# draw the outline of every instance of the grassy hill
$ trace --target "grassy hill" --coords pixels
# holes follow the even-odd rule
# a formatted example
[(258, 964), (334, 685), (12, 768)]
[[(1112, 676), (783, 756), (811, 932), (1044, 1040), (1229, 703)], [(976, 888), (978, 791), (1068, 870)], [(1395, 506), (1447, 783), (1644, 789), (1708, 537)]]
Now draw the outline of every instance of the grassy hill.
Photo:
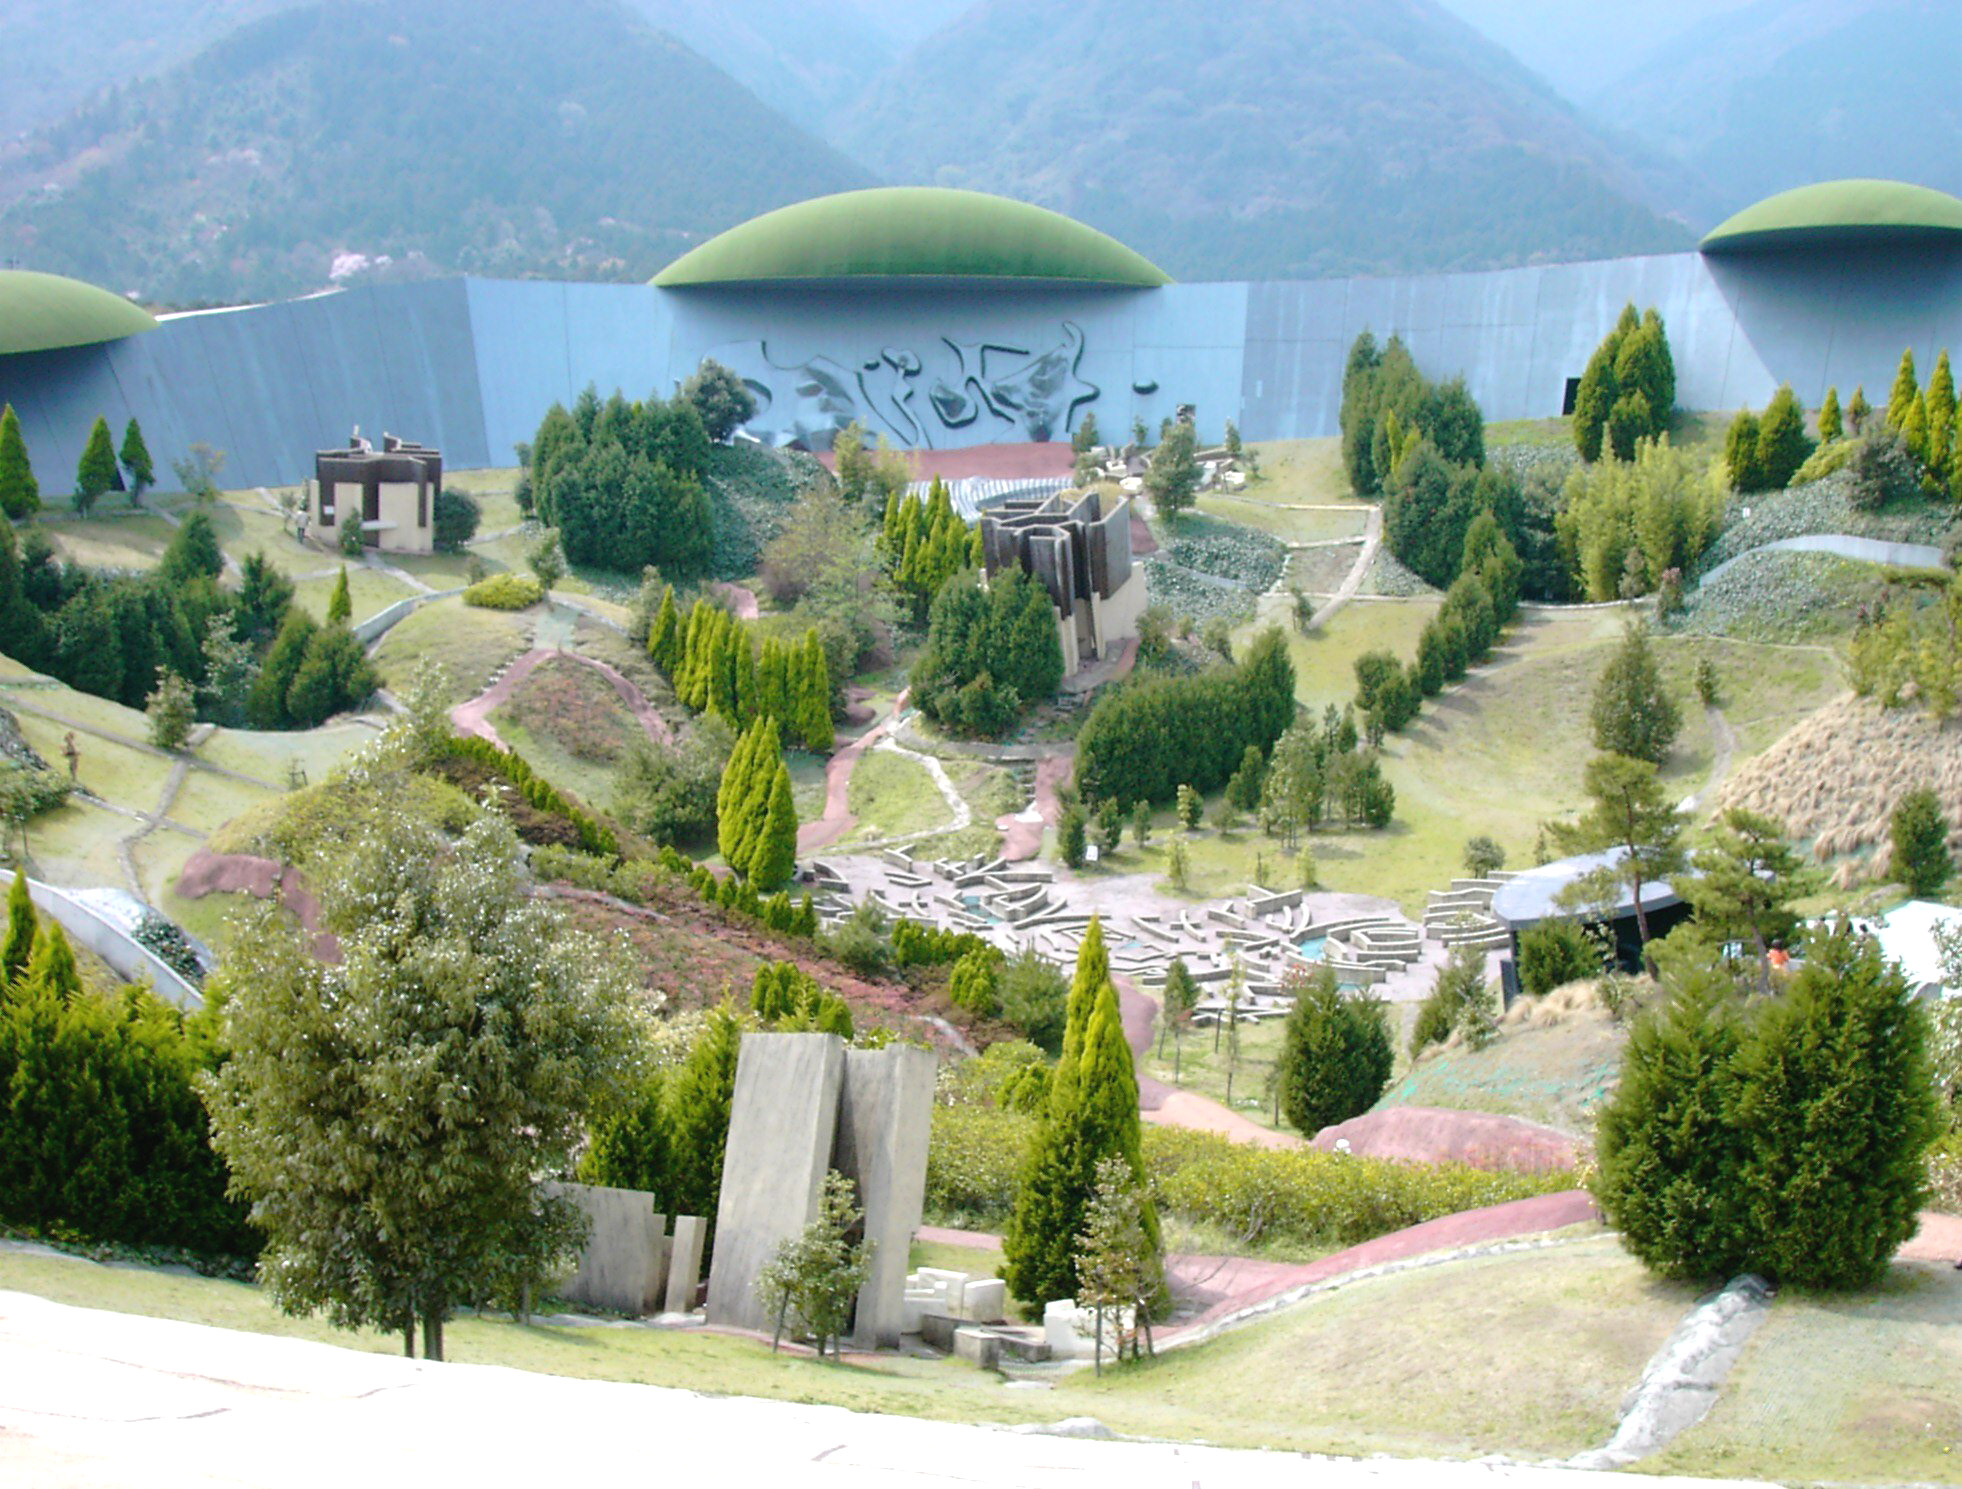
[(1084, 218), (1188, 278), (1274, 277), (1468, 267), (1685, 247), (1689, 236), (1642, 205), (1618, 155), (1522, 66), (1429, 0), (1392, 0), (1364, 7), (1323, 0), (1231, 10), (1185, 0), (1145, 7), (1095, 0), (1059, 11), (1036, 0), (993, 0), (926, 40), (866, 95), (838, 137), (861, 159), (893, 180), (984, 188), (1021, 196)]
[(640, 279), (704, 236), (799, 197), (871, 183), (863, 171), (789, 123), (702, 58), (609, 0), (568, 0), (544, 10), (509, 0), (337, 0), (278, 13), (240, 28), (160, 78), (126, 86), (0, 154), (0, 255), (174, 304), (288, 295), (325, 286), (338, 255), (364, 255), (398, 276), (446, 272)]

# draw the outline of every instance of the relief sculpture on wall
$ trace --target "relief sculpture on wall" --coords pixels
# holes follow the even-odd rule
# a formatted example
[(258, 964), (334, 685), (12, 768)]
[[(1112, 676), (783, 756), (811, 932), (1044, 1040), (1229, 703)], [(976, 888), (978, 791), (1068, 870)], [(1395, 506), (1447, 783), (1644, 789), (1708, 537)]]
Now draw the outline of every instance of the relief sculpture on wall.
[(924, 350), (888, 346), (854, 364), (819, 355), (789, 366), (775, 361), (765, 340), (715, 348), (711, 354), (741, 375), (757, 398), (758, 411), (747, 428), (769, 443), (815, 450), (829, 449), (837, 433), (853, 421), (905, 448), (932, 448), (947, 442), (970, 443), (1065, 440), (1073, 433), (1080, 411), (1100, 397), (1100, 389), (1079, 376), (1086, 341), (1082, 329), (1063, 321), (1060, 340), (1045, 351), (998, 342), (960, 342), (944, 336)]

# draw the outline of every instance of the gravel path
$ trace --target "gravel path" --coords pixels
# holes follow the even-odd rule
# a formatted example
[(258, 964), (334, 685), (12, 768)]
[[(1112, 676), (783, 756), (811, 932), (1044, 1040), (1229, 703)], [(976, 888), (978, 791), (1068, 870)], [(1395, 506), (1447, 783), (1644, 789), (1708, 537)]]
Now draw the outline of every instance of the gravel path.
[(1368, 510), (1362, 547), (1355, 564), (1334, 595), (1315, 611), (1306, 629), (1317, 629), (1357, 595), (1382, 545), (1383, 533), (1382, 508), (1372, 505)]

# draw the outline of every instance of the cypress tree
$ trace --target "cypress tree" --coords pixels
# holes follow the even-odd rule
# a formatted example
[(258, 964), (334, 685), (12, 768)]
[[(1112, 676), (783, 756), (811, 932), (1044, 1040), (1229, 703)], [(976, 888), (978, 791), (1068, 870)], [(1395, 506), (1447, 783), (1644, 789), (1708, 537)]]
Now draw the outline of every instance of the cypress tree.
[(1847, 425), (1853, 435), (1858, 436), (1863, 433), (1865, 423), (1872, 413), (1872, 408), (1865, 394), (1863, 385), (1857, 385), (1847, 405), (1846, 413)]
[(831, 686), (827, 658), (817, 630), (813, 628), (806, 632), (802, 650), (801, 664), (794, 668), (797, 696), (795, 702), (796, 724), (791, 733), (801, 738), (808, 749), (818, 753), (830, 753), (835, 739), (831, 710)]
[(1767, 490), (1781, 490), (1787, 487), (1792, 477), (1810, 455), (1813, 446), (1805, 431), (1805, 414), (1790, 385), (1780, 387), (1767, 407), (1760, 423), (1758, 446), (1758, 470)]
[(703, 1217), (712, 1232), (717, 1211), (743, 1022), (727, 1000), (710, 1012), (688, 1056), (668, 1086), (666, 1117), (671, 1176), (666, 1197), (676, 1213)]
[(1760, 423), (1755, 413), (1745, 408), (1735, 416), (1727, 432), (1725, 444), (1725, 462), (1731, 486), (1740, 493), (1753, 493), (1764, 489), (1764, 478), (1760, 463)]
[(723, 770), (717, 794), (718, 850), (733, 870), (737, 867), (742, 846), (742, 820), (761, 731), (753, 728), (740, 735)]
[(352, 608), (347, 568), (344, 563), (340, 569), (327, 606), (326, 619), (328, 625), (351, 623)]
[(1917, 397), (1909, 404), (1906, 414), (1899, 428), (1902, 441), (1909, 453), (1924, 465), (1928, 464), (1929, 444), (1929, 428), (1926, 403)]
[(29, 890), (27, 873), (23, 869), (16, 869), (9, 893), (6, 931), (0, 942), (0, 997), (19, 982), (26, 972), (31, 959), (38, 925)]
[(1905, 885), (1911, 895), (1924, 898), (1939, 894), (1954, 871), (1948, 846), (1949, 828), (1938, 793), (1926, 787), (1910, 791), (1902, 797), (1891, 816), (1892, 870), (1894, 878)]
[(1927, 427), (1925, 460), (1938, 480), (1945, 475), (1954, 438), (1957, 412), (1957, 394), (1948, 352), (1945, 348), (1939, 355), (1936, 367), (1922, 396)]
[(1911, 347), (1904, 351), (1890, 394), (1885, 416), (1887, 428), (1899, 431), (1904, 427), (1911, 407), (1919, 401), (1919, 389), (1913, 352)]
[(788, 726), (792, 720), (787, 701), (785, 652), (782, 642), (777, 637), (767, 637), (763, 643), (757, 671), (758, 711), (778, 718), (781, 725)]
[(127, 424), (120, 452), (120, 462), (128, 478), (132, 506), (140, 501), (142, 493), (156, 484), (153, 461), (136, 417), (131, 417)]
[(39, 493), (18, 417), (9, 403), (0, 414), (0, 513), (17, 520), (28, 518), (40, 509)]
[(758, 682), (755, 656), (747, 631), (738, 626), (733, 633), (732, 640), (734, 665), (733, 669), (732, 690), (735, 709), (734, 719), (741, 727), (753, 723), (759, 714)]
[(778, 760), (763, 824), (748, 867), (748, 880), (758, 891), (770, 891), (788, 883), (795, 868), (798, 826), (788, 766)]
[(276, 729), (284, 727), (288, 721), (287, 697), (293, 681), (302, 667), (319, 627), (303, 610), (296, 607), (289, 610), (263, 664), (248, 701), (248, 717), (256, 729)]
[(82, 990), (81, 974), (72, 948), (60, 923), (51, 920), (39, 929), (26, 974), (27, 984), (56, 998), (63, 1004), (71, 1002)]
[(1836, 385), (1828, 388), (1819, 413), (1819, 431), (1821, 443), (1831, 444), (1844, 436), (1842, 413)]
[(666, 585), (661, 602), (649, 631), (648, 652), (657, 668), (672, 681), (675, 672), (679, 634), (679, 618), (675, 603), (673, 585)]
[(92, 427), (78, 465), (74, 500), (75, 508), (86, 517), (99, 497), (114, 488), (119, 478), (118, 467), (112, 438), (105, 417), (98, 416)]
[(1382, 1004), (1372, 999), (1343, 997), (1331, 969), (1324, 967), (1306, 986), (1298, 988), (1285, 1028), (1281, 1072), (1281, 1107), (1290, 1124), (1307, 1136), (1368, 1111), (1382, 1095), (1395, 1060)]

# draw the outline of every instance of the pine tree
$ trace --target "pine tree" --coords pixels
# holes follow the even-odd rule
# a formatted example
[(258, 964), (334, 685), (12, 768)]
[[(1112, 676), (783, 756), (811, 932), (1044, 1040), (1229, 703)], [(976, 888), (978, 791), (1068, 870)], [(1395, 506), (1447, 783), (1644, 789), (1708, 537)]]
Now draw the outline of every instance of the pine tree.
[(735, 708), (734, 719), (740, 728), (755, 722), (759, 712), (758, 683), (755, 654), (746, 630), (738, 626), (733, 634), (733, 658), (734, 662), (732, 691)]
[(24, 520), (40, 509), (39, 489), (33, 474), (19, 419), (10, 403), (0, 413), (0, 513), (15, 520)]
[(650, 657), (659, 670), (673, 680), (678, 658), (679, 634), (680, 624), (672, 585), (666, 585), (661, 602), (649, 631), (648, 649)]
[(1828, 388), (1819, 413), (1819, 435), (1822, 443), (1830, 444), (1844, 437), (1844, 427), (1838, 391), (1836, 385)]
[(1681, 726), (1681, 712), (1666, 690), (1643, 625), (1630, 625), (1597, 681), (1591, 711), (1594, 743), (1597, 749), (1660, 765), (1667, 757)]
[(138, 421), (132, 416), (127, 424), (120, 452), (120, 462), (127, 476), (132, 505), (139, 503), (143, 492), (156, 484), (153, 462)]
[(778, 760), (766, 814), (747, 869), (748, 882), (758, 891), (768, 892), (788, 883), (795, 868), (798, 826), (790, 777), (787, 766)]
[(195, 696), (190, 684), (173, 670), (165, 668), (160, 670), (157, 686), (146, 701), (149, 742), (159, 749), (176, 750), (183, 746), (195, 722)]
[(1933, 789), (1921, 788), (1904, 794), (1891, 816), (1891, 835), (1894, 878), (1906, 886), (1910, 894), (1920, 899), (1939, 895), (1954, 870), (1948, 846), (1949, 830), (1939, 795)]
[(340, 569), (326, 609), (326, 621), (328, 625), (351, 623), (352, 608), (347, 567), (344, 563)]
[(1911, 407), (1919, 401), (1919, 389), (1913, 352), (1911, 347), (1904, 351), (1890, 394), (1884, 420), (1888, 428), (1899, 431), (1904, 427)]
[(1709, 846), (1694, 854), (1695, 874), (1679, 882), (1678, 891), (1694, 909), (1697, 920), (1725, 938), (1751, 942), (1759, 968), (1769, 970), (1766, 958), (1772, 942), (1791, 938), (1799, 930), (1800, 920), (1789, 908), (1792, 901), (1810, 890), (1812, 880), (1802, 857), (1785, 842), (1783, 825), (1775, 819), (1740, 807), (1725, 811)]
[(77, 511), (86, 516), (100, 497), (115, 487), (120, 477), (112, 438), (105, 418), (98, 416), (92, 427), (78, 465), (74, 501)]
[(1760, 462), (1760, 421), (1753, 411), (1744, 408), (1735, 416), (1726, 434), (1725, 449), (1725, 464), (1731, 486), (1740, 493), (1752, 493), (1765, 489), (1765, 479)]
[(1383, 1006), (1373, 999), (1343, 996), (1332, 970), (1325, 967), (1305, 985), (1297, 988), (1285, 1029), (1280, 1074), (1282, 1085), (1280, 1105), (1290, 1124), (1307, 1136), (1366, 1112), (1383, 1095), (1395, 1058)]
[(23, 977), (31, 960), (38, 924), (28, 885), (28, 878), (24, 868), (16, 868), (9, 892), (5, 935), (0, 940), (0, 999)]
[(757, 753), (760, 747), (761, 730), (760, 725), (740, 734), (723, 770), (717, 796), (718, 851), (733, 871), (743, 859), (747, 846), (744, 835), (745, 815)]
[(806, 632), (799, 661), (790, 670), (795, 679), (795, 700), (796, 723), (792, 733), (803, 741), (806, 748), (817, 753), (830, 753), (835, 740), (831, 710), (831, 683), (827, 659), (818, 630), (814, 627)]

